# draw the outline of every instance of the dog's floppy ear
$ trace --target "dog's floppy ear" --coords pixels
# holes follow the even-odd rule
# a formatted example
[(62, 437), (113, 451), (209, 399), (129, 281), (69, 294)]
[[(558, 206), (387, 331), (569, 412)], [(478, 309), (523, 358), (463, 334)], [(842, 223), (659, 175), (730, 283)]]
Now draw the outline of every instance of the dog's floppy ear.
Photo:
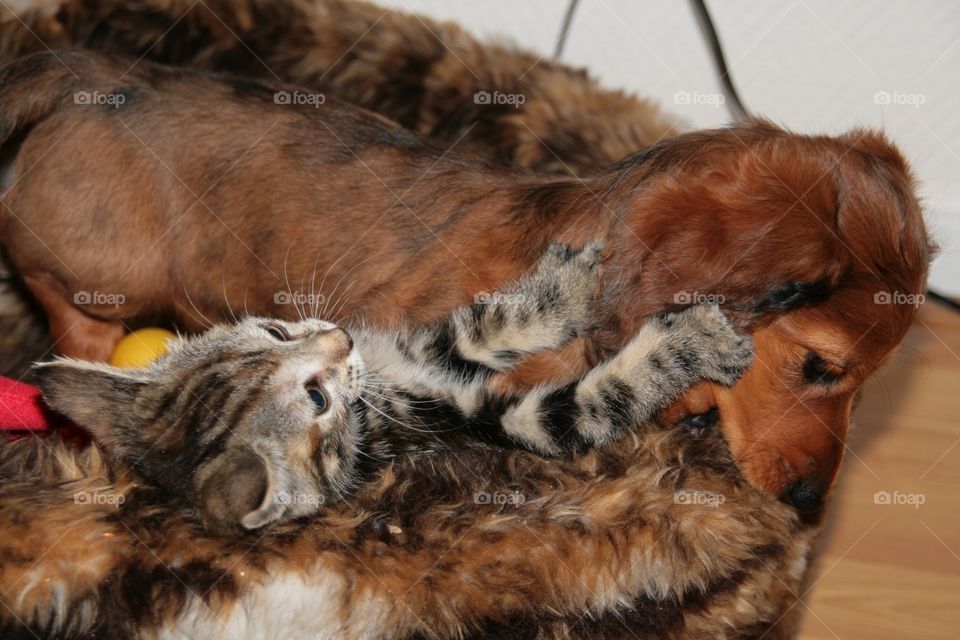
[(148, 373), (144, 370), (123, 369), (103, 364), (65, 358), (36, 364), (34, 370), (38, 378), (44, 401), (49, 407), (90, 431), (96, 440), (105, 447), (119, 453), (125, 453), (138, 442), (142, 424), (138, 424), (136, 408), (138, 398), (149, 382)]

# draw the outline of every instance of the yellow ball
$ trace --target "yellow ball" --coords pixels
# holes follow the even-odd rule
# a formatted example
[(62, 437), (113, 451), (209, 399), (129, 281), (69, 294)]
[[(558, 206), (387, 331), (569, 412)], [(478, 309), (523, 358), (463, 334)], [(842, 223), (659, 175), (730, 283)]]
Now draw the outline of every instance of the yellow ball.
[(145, 367), (168, 351), (169, 341), (176, 338), (175, 334), (167, 330), (158, 328), (144, 328), (132, 332), (121, 339), (111, 357), (110, 364), (120, 367), (133, 367), (140, 368)]

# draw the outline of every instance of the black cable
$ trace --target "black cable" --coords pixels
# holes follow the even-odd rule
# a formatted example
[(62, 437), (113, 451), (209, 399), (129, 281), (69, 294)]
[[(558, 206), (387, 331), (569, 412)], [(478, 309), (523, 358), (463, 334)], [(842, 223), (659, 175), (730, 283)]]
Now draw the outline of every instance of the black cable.
[(572, 22), (579, 0), (571, 0), (566, 11), (557, 42), (553, 58), (558, 60), (562, 54)]
[(691, 0), (691, 6), (698, 21), (701, 31), (707, 40), (708, 46), (726, 96), (728, 107), (735, 120), (740, 121), (748, 119), (750, 115), (743, 103), (735, 87), (726, 63), (723, 49), (710, 14), (704, 0)]
[[(736, 120), (741, 121), (750, 117), (736, 89), (726, 63), (721, 43), (710, 14), (706, 6), (705, 0), (689, 0), (708, 45), (728, 102), (731, 113)], [(939, 303), (956, 312), (960, 313), (960, 302), (928, 288), (927, 297)]]

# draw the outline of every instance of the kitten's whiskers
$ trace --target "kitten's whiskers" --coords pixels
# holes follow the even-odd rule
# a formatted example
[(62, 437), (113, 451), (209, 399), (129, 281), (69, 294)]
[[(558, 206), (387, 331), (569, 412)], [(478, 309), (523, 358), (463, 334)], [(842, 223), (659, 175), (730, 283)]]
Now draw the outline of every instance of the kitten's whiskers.
[[(202, 321), (200, 324), (206, 329), (214, 327), (216, 323), (213, 322), (204, 314), (200, 310), (193, 301), (185, 284), (183, 289), (188, 301), (193, 309), (200, 317)], [(194, 317), (191, 312), (191, 317)]]
[(406, 428), (419, 433), (434, 434), (460, 430), (455, 428), (442, 430), (433, 430), (421, 429), (405, 423), (387, 414), (361, 396), (359, 398), (364, 404), (385, 418)]
[(288, 258), (294, 241), (291, 241), (285, 254), (283, 265), (284, 280), (290, 297), (291, 303), (294, 307), (301, 321), (306, 319), (297, 301), (297, 297), (290, 284), (288, 270)]

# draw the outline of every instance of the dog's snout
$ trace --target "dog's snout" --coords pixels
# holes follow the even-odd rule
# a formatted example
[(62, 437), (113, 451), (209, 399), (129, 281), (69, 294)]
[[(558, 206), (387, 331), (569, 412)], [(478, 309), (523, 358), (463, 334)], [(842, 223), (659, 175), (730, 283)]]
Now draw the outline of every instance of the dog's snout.
[(801, 511), (808, 512), (819, 510), (823, 506), (825, 491), (823, 487), (823, 483), (808, 479), (800, 479), (788, 487), (783, 497), (784, 500), (796, 508)]

